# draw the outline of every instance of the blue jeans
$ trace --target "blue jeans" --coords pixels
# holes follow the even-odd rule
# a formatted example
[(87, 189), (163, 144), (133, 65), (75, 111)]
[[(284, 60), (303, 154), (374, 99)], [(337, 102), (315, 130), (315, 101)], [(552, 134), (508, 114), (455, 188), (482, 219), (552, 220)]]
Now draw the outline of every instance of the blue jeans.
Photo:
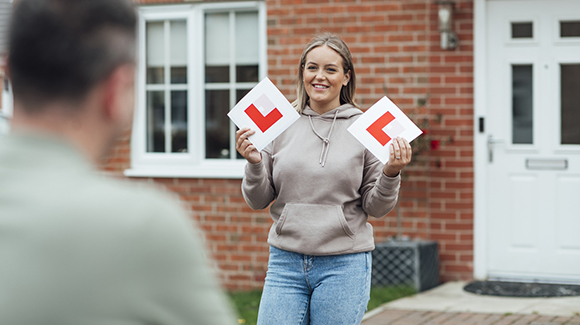
[(365, 313), (370, 297), (370, 286), (372, 263), (372, 256), (370, 252), (340, 255), (322, 256), (314, 256), (301, 254), (283, 250), (270, 246), (270, 254), (266, 279), (259, 309), (258, 325), (351, 325), (360, 324)]

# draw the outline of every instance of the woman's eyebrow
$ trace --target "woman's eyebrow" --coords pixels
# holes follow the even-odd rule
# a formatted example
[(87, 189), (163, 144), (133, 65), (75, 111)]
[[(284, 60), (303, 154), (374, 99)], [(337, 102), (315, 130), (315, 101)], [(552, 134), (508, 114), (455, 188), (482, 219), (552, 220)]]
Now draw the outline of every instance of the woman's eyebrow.
[[(327, 67), (330, 66), (338, 67), (338, 65), (334, 63), (329, 63), (323, 66)], [(317, 65), (319, 64), (317, 63), (312, 61), (308, 61), (307, 63), (306, 61), (306, 65), (312, 64)]]

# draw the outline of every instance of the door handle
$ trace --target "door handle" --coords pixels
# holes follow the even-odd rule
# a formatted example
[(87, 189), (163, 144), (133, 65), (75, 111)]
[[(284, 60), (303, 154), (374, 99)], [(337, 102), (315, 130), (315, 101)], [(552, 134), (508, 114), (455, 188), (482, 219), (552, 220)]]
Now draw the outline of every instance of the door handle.
[(501, 139), (494, 139), (492, 135), (489, 135), (488, 138), (487, 142), (488, 152), (489, 162), (492, 163), (493, 161), (493, 154), (494, 144), (499, 143), (503, 143), (503, 140)]

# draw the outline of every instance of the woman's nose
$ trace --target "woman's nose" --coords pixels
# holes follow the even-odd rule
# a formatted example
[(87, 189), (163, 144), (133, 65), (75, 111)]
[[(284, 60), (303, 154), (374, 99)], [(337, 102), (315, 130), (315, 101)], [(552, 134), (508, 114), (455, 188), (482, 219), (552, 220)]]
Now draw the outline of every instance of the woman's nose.
[(317, 71), (316, 78), (319, 79), (324, 79), (325, 76), (322, 70), (321, 69)]

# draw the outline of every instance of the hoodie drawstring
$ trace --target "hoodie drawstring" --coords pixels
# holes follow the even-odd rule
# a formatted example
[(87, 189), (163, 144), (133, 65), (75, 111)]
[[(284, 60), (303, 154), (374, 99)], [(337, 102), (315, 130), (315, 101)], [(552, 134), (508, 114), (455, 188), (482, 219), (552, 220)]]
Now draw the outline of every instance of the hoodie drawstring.
[(335, 113), (334, 118), (332, 123), (328, 134), (326, 138), (322, 137), (315, 129), (312, 121), (312, 117), (309, 115), (310, 124), (313, 131), (323, 142), (323, 145), (320, 158), (319, 161), (319, 165), (320, 163), (322, 167), (324, 167), (327, 159), (330, 143), (329, 139), (332, 133), (339, 110), (336, 110)]

